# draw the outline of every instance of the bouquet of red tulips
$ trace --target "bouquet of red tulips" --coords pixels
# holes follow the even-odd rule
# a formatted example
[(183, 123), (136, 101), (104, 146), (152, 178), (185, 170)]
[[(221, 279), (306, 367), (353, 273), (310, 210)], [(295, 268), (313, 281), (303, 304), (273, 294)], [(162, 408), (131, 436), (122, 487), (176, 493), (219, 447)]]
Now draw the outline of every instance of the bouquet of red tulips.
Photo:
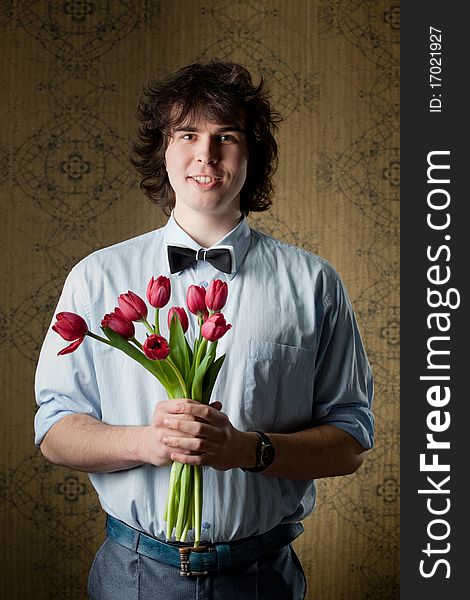
[[(187, 307), (198, 319), (199, 334), (191, 348), (185, 336), (189, 326), (188, 315), (183, 307), (170, 307), (167, 320), (169, 335), (167, 339), (160, 334), (160, 311), (169, 301), (171, 294), (170, 279), (164, 276), (151, 279), (147, 287), (147, 301), (156, 309), (153, 325), (148, 320), (148, 307), (144, 300), (131, 291), (118, 297), (118, 307), (104, 316), (101, 322), (101, 329), (106, 338), (91, 332), (83, 318), (75, 313), (65, 312), (58, 313), (52, 329), (68, 341), (73, 342), (57, 354), (62, 355), (75, 351), (87, 336), (118, 349), (137, 361), (157, 378), (165, 388), (169, 398), (187, 398), (208, 403), (225, 355), (216, 358), (217, 341), (231, 328), (220, 311), (226, 303), (228, 292), (227, 283), (214, 279), (206, 290), (202, 287), (193, 285), (188, 288), (186, 297)], [(166, 537), (170, 540), (174, 531), (176, 540), (184, 542), (190, 529), (194, 529), (194, 546), (199, 546), (201, 529), (203, 488), (202, 467), (173, 463), (164, 518), (167, 524)], [(136, 338), (134, 322), (141, 322), (149, 332), (142, 345)]]

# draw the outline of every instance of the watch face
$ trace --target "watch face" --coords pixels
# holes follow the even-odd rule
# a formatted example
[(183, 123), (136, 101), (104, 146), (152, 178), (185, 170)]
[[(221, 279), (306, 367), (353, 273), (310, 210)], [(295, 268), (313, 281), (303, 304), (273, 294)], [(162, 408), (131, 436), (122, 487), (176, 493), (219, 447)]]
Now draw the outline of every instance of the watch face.
[(275, 457), (275, 452), (274, 447), (270, 444), (263, 447), (261, 453), (261, 458), (260, 462), (266, 467), (270, 465), (273, 461)]

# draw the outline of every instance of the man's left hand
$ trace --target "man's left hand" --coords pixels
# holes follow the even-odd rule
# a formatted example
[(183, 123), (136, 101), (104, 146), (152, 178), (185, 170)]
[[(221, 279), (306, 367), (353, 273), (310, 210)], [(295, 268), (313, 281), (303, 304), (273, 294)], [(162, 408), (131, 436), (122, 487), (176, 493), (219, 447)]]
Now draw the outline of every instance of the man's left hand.
[[(215, 469), (224, 471), (233, 468), (254, 466), (258, 439), (255, 433), (242, 432), (233, 426), (227, 416), (221, 411), (222, 405), (219, 401), (208, 405), (188, 399), (181, 399), (175, 406), (171, 416), (165, 420), (164, 425), (175, 434), (163, 437), (163, 443), (173, 450), (171, 457), (173, 461), (185, 464), (210, 466)], [(190, 437), (178, 436), (178, 432), (189, 435)], [(187, 420), (188, 414), (193, 419)]]

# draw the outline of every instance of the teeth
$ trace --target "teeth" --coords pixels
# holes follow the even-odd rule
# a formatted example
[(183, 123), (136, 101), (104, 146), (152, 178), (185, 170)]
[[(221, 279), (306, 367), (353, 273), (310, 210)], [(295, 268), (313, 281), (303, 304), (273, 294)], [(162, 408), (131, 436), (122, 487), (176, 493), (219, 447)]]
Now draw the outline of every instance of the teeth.
[(205, 176), (194, 176), (193, 179), (200, 183), (211, 183), (214, 179), (213, 177)]

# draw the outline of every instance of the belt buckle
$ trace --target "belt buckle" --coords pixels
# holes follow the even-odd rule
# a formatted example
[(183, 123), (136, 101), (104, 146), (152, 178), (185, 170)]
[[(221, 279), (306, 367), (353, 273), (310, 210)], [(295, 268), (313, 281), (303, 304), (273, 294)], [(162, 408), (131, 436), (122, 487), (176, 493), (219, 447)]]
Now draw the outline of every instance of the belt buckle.
[(191, 547), (187, 546), (178, 548), (180, 560), (180, 575), (188, 577), (195, 576), (201, 576), (208, 575), (208, 571), (203, 571), (199, 572), (190, 570), (190, 552), (205, 552), (211, 549), (206, 545), (202, 545), (197, 547)]

